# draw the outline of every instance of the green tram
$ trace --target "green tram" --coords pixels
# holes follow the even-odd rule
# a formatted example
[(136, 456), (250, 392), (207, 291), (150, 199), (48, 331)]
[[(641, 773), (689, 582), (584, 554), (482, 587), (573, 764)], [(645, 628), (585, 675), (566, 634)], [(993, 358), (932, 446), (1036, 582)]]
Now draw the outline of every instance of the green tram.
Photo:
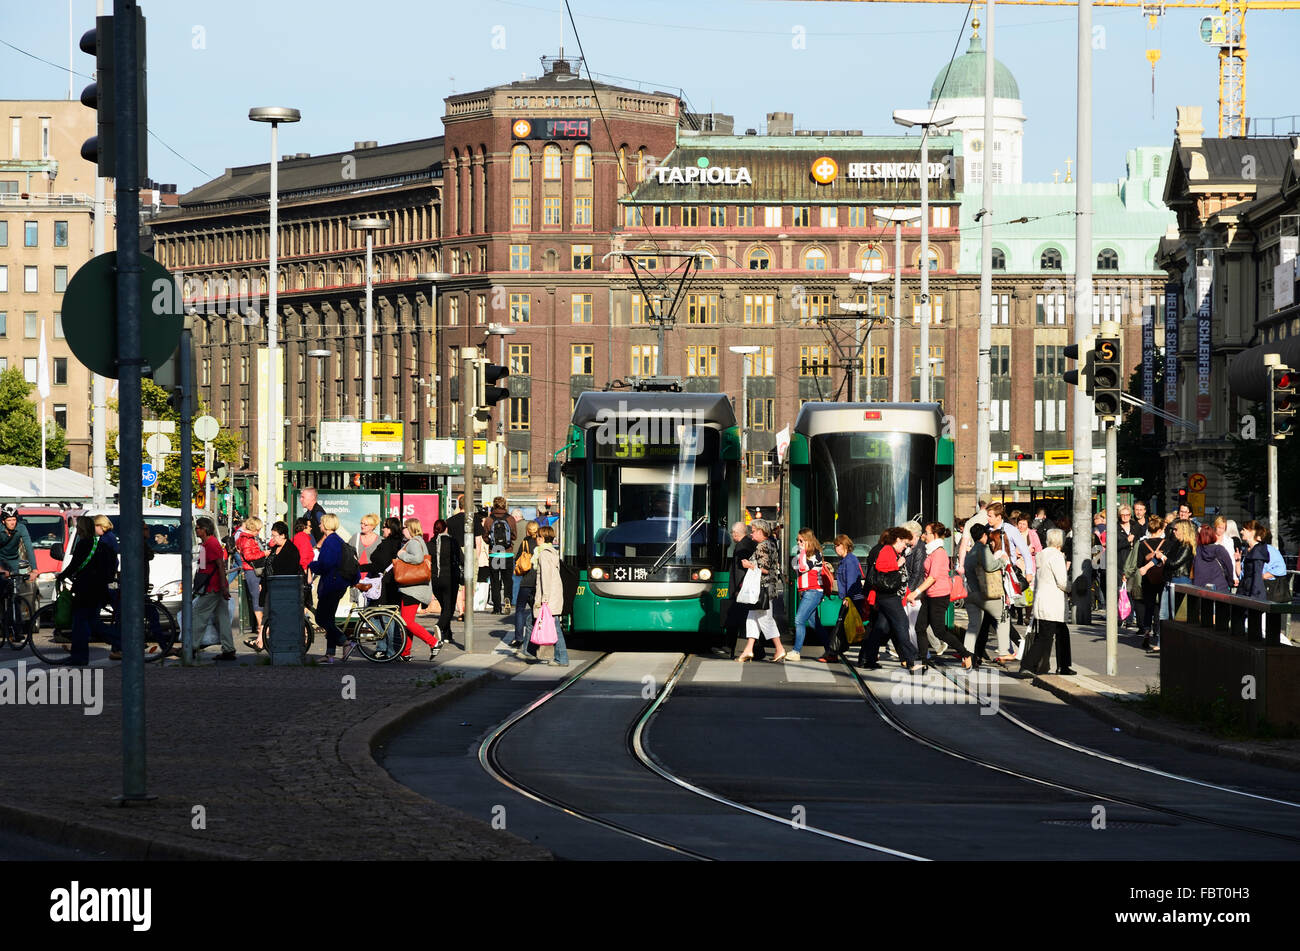
[(729, 398), (721, 393), (644, 392), (584, 392), (576, 401), (562, 464), (555, 467), (561, 487), (560, 556), (579, 578), (569, 625), (578, 636), (639, 632), (698, 634), (712, 638), (720, 633), (728, 591), (729, 525), (740, 517), (741, 463), (740, 434)]
[[(954, 441), (944, 430), (943, 416), (939, 404), (903, 403), (846, 403), (808, 402), (801, 409), (794, 427), (783, 481), (785, 521), (783, 544), (788, 557), (793, 553), (798, 531), (810, 527), (822, 544), (828, 563), (837, 563), (832, 540), (841, 533), (853, 538), (855, 554), (865, 555), (886, 528), (914, 519), (923, 524), (934, 520), (951, 527), (954, 517)], [(839, 610), (839, 598), (823, 599), (820, 611), (823, 624), (834, 625)], [(786, 572), (792, 581), (787, 605), (797, 604), (792, 572)]]

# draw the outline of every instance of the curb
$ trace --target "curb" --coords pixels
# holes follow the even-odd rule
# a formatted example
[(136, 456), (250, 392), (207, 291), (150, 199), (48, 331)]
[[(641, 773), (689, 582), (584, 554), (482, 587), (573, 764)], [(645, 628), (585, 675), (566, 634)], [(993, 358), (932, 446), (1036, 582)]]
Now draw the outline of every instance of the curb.
[(203, 848), (185, 843), (173, 842), (130, 834), (84, 821), (69, 820), (0, 803), (0, 824), (7, 830), (31, 836), (53, 844), (87, 850), (111, 851), (127, 861), (243, 861), (255, 857), (238, 851), (213, 848)]
[(1052, 675), (1037, 675), (1032, 678), (1032, 685), (1084, 710), (1099, 719), (1138, 737), (1174, 745), (1197, 752), (1229, 757), (1261, 765), (1300, 772), (1300, 754), (1265, 748), (1256, 743), (1215, 739), (1170, 725), (1152, 722), (1123, 710), (1122, 702), (1110, 700), (1063, 678)]

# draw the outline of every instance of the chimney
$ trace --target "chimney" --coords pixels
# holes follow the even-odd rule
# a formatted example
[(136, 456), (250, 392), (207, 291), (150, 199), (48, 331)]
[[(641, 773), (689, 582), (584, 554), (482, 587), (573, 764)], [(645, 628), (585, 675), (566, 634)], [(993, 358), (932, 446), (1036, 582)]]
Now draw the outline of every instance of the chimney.
[(794, 133), (794, 118), (792, 113), (786, 112), (772, 112), (767, 114), (767, 134), (772, 135), (789, 135)]
[(1177, 118), (1175, 134), (1183, 148), (1198, 148), (1202, 146), (1202, 137), (1204, 130), (1201, 106), (1177, 106), (1176, 110)]
[(377, 140), (366, 140), (364, 141), (354, 141), (354, 150), (362, 150), (377, 148)]

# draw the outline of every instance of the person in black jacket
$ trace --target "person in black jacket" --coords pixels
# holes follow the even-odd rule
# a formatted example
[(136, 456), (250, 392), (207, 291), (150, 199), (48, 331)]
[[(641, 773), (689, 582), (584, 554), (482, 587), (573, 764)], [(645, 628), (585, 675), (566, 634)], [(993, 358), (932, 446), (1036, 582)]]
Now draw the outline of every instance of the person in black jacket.
[[(70, 653), (66, 663), (73, 666), (85, 666), (89, 664), (89, 645), (92, 628), (98, 629), (102, 639), (104, 629), (99, 615), (109, 596), (109, 585), (115, 575), (116, 559), (101, 537), (96, 535), (94, 519), (84, 515), (77, 518), (73, 552), (66, 568), (56, 576), (57, 583), (72, 578), (71, 592), (73, 604)], [(120, 644), (111, 644), (110, 659), (120, 659)]]
[(272, 526), (269, 538), (269, 552), (261, 569), (262, 582), (259, 586), (259, 606), (262, 611), (263, 622), (259, 627), (257, 634), (244, 640), (245, 645), (252, 649), (260, 651), (264, 649), (263, 636), (267, 626), (266, 604), (268, 589), (267, 581), (271, 575), (304, 577), (299, 551), (290, 539), (288, 525), (282, 521), (276, 521)]
[(457, 591), (463, 577), (463, 557), (460, 546), (449, 532), (447, 522), (439, 518), (433, 525), (433, 533), (429, 546), (431, 560), (431, 583), (434, 595), (440, 606), (438, 625), (441, 637), (448, 643), (452, 643), (451, 621), (454, 611)]
[(401, 521), (395, 517), (387, 517), (380, 528), (381, 538), (371, 553), (367, 564), (364, 568), (364, 575), (371, 578), (383, 576), (381, 604), (394, 605), (399, 603), (399, 595), (391, 574), (388, 569), (397, 554), (403, 547), (406, 540), (403, 536)]
[(731, 526), (733, 548), (729, 582), (729, 592), (730, 599), (725, 619), (723, 632), (724, 640), (722, 648), (729, 649), (729, 655), (733, 660), (735, 656), (735, 646), (745, 625), (749, 610), (749, 605), (739, 604), (736, 599), (746, 573), (740, 562), (752, 557), (757, 546), (750, 536), (743, 521), (738, 521)]
[(300, 489), (300, 503), (303, 509), (303, 515), (310, 520), (310, 531), (315, 545), (319, 546), (324, 534), (321, 524), (321, 520), (327, 512), (319, 503), (317, 489), (311, 485)]

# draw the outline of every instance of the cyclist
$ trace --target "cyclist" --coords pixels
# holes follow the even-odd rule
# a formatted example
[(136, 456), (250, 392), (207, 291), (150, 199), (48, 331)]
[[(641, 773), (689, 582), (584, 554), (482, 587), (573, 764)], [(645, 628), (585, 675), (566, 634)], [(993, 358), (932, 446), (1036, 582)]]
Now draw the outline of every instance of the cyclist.
[(13, 575), (12, 596), (26, 599), (34, 612), (35, 606), (33, 592), (29, 590), (28, 579), (35, 560), (34, 549), (26, 525), (19, 522), (17, 505), (9, 503), (3, 506), (0, 521), (0, 576), (8, 580)]

